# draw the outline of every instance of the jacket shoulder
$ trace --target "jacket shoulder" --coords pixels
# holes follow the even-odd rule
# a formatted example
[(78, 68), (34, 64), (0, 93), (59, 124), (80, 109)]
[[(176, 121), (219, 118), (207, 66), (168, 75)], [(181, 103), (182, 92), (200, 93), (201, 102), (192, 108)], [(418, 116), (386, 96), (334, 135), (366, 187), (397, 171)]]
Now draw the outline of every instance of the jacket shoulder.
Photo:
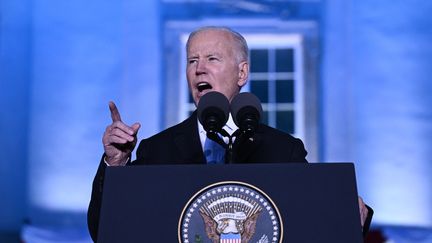
[(263, 124), (261, 124), (258, 131), (261, 136), (262, 140), (262, 145), (261, 149), (267, 153), (268, 158), (274, 158), (279, 161), (273, 161), (276, 162), (282, 161), (303, 162), (307, 162), (306, 158), (307, 152), (301, 139), (295, 137), (285, 132), (271, 127)]
[[(198, 128), (195, 112), (194, 114), (182, 122), (166, 129), (148, 138), (141, 140), (136, 152), (137, 160), (146, 161), (172, 161), (180, 159), (172, 154), (180, 154), (189, 153), (184, 149), (185, 143), (189, 143), (190, 148), (192, 147), (191, 142), (196, 140), (199, 141)], [(200, 143), (198, 141), (197, 145), (194, 142), (193, 152), (200, 150)], [(186, 155), (183, 157), (190, 157)], [(194, 148), (198, 146), (199, 148)]]

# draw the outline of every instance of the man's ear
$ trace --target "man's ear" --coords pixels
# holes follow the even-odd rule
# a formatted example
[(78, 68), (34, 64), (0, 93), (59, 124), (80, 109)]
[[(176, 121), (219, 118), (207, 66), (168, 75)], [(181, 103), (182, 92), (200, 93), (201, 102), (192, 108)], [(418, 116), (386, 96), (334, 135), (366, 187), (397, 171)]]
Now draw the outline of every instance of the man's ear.
[(249, 73), (249, 63), (246, 61), (240, 62), (239, 67), (238, 82), (237, 83), (239, 87), (240, 87), (244, 86), (247, 82)]

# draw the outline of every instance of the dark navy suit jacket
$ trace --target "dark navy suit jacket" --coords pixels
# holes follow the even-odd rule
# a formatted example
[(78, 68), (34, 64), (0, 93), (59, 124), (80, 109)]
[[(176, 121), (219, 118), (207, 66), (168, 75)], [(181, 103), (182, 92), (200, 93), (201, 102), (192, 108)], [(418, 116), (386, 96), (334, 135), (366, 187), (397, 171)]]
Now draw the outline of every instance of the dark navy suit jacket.
[[(197, 116), (195, 111), (188, 119), (151, 137), (141, 141), (137, 150), (137, 159), (128, 165), (163, 164), (204, 164), (206, 163), (198, 132)], [(251, 139), (247, 139), (234, 143), (233, 150), (235, 154), (233, 159), (234, 163), (274, 163), (307, 162), (306, 157), (307, 153), (301, 140), (279, 130), (260, 124), (255, 134)], [(89, 229), (92, 239), (96, 241), (99, 219), (104, 178), (104, 174), (106, 166), (102, 159), (93, 183), (92, 195), (88, 213), (88, 223)]]

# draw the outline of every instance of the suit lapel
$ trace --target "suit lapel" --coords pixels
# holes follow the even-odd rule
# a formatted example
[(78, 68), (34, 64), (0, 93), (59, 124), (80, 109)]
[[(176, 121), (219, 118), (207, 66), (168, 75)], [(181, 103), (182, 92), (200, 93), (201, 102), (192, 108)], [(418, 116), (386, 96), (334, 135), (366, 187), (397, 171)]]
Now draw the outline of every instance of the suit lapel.
[(205, 163), (205, 158), (201, 146), (201, 144), (198, 132), (197, 115), (195, 111), (191, 116), (182, 123), (180, 128), (175, 132), (174, 137), (174, 142), (181, 154), (180, 155), (182, 159), (183, 159), (185, 163)]
[[(206, 164), (205, 159), (198, 132), (197, 116), (197, 112), (195, 110), (192, 115), (187, 119), (181, 123), (180, 127), (175, 131), (174, 136), (174, 142), (180, 152), (180, 155), (184, 163), (197, 164)], [(233, 151), (236, 151), (234, 155), (234, 163), (244, 163), (249, 162), (254, 160), (251, 157), (255, 151), (258, 151), (260, 146), (263, 141), (263, 130), (261, 125), (251, 139), (236, 140), (233, 146)]]

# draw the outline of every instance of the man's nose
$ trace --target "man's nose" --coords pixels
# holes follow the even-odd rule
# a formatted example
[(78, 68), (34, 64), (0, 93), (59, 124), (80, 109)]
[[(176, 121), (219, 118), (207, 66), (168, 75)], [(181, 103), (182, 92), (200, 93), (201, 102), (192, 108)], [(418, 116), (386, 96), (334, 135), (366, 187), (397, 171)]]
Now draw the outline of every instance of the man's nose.
[(196, 73), (197, 75), (206, 73), (206, 66), (205, 62), (201, 61), (198, 61), (196, 67)]

